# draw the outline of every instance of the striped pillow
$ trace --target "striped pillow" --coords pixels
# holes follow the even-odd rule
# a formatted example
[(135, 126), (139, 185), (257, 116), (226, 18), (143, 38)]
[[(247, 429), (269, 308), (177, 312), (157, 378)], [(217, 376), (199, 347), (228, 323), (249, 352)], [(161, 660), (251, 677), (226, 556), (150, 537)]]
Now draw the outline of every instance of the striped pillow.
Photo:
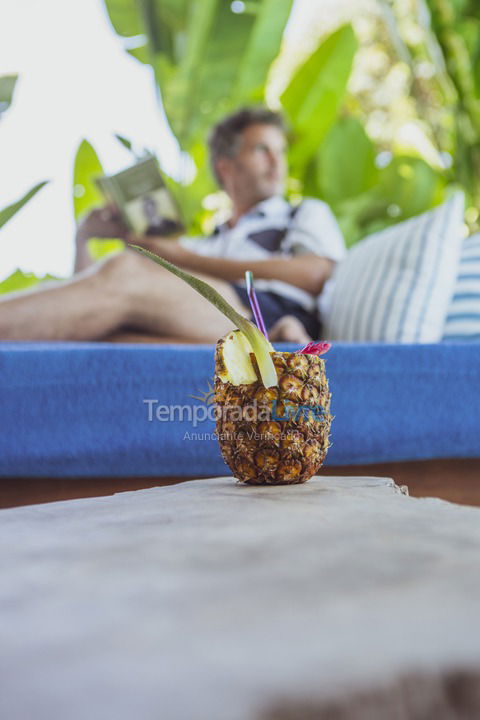
[(459, 269), (453, 296), (449, 307), (444, 330), (443, 341), (480, 340), (480, 232), (465, 239), (462, 248)]
[(327, 315), (323, 317), (325, 339), (337, 341), (354, 341), (404, 343), (436, 342), (441, 339), (449, 303), (452, 298), (457, 271), (463, 232), (464, 195), (457, 192), (444, 204), (430, 211), (372, 235), (352, 248), (344, 261), (337, 266)]

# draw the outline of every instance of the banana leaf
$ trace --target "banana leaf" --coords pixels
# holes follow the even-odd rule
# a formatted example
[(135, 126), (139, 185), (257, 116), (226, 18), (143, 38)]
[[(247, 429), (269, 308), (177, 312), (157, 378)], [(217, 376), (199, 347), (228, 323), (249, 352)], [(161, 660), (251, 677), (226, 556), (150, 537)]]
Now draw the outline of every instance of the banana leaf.
[(124, 38), (128, 38), (134, 36), (138, 36), (144, 33), (145, 29), (142, 20), (139, 3), (135, 0), (105, 0), (105, 6), (111, 23), (116, 33)]
[(0, 282), (0, 294), (22, 291), (32, 288), (43, 282), (58, 280), (62, 279), (48, 274), (44, 276), (38, 276), (33, 273), (25, 273), (19, 269), (17, 269), (9, 276)]
[(265, 83), (270, 66), (279, 51), (284, 28), (291, 10), (292, 0), (253, 0), (245, 4), (244, 12), (234, 12), (230, 3), (223, 0), (145, 1), (137, 4), (132, 0), (105, 0), (106, 8), (114, 27), (120, 35), (131, 40), (136, 36), (146, 35), (146, 43), (126, 50), (138, 59), (152, 65), (164, 108), (173, 131), (183, 147), (187, 149), (203, 138), (207, 128), (222, 115), (240, 104), (263, 100)]
[(123, 136), (119, 134), (115, 134), (116, 139), (128, 150), (132, 152), (133, 152), (133, 146), (131, 141)]
[(264, 86), (270, 65), (278, 53), (285, 24), (291, 8), (291, 0), (276, 0), (276, 20), (268, 23), (267, 17), (271, 9), (271, 0), (259, 0), (251, 4), (257, 12), (233, 13), (229, 3), (209, 0), (195, 5), (187, 31), (187, 48), (181, 63), (175, 71), (159, 66), (157, 76), (167, 114), (173, 129), (183, 146), (188, 148), (205, 134), (206, 129), (217, 119), (240, 104), (263, 99)]
[(316, 177), (318, 194), (330, 204), (335, 205), (347, 199), (360, 195), (376, 184), (378, 180), (378, 170), (375, 164), (375, 148), (360, 121), (354, 117), (343, 117), (332, 127), (318, 151), (316, 158)]
[(444, 201), (447, 184), (447, 179), (444, 173), (434, 169), (420, 157), (396, 156), (387, 167), (379, 170), (377, 183), (366, 191), (336, 204), (333, 208), (346, 238), (347, 245), (350, 246), (372, 233), (426, 211)]
[(22, 209), (24, 205), (40, 191), (49, 181), (42, 181), (36, 185), (17, 201), (0, 211), (0, 228), (8, 222), (18, 211)]
[(440, 203), (444, 198), (443, 192), (446, 184), (444, 175), (430, 166), (426, 161), (418, 157), (396, 156), (388, 166), (381, 171), (378, 189), (378, 196), (384, 198), (390, 207), (394, 206), (398, 207), (398, 214), (394, 217), (397, 222), (420, 213)]
[[(448, 81), (454, 89), (455, 111), (452, 115), (455, 141), (453, 174), (464, 186), (476, 207), (480, 202), (480, 21), (477, 0), (423, 0), (430, 22), (430, 43), (443, 64)], [(445, 96), (445, 104), (451, 107), (452, 101)]]
[(349, 78), (358, 44), (351, 25), (345, 25), (329, 36), (296, 72), (281, 97), (281, 102), (293, 129), (295, 140), (290, 157), (295, 171), (301, 170), (312, 157), (334, 123), (345, 97)]
[(104, 175), (101, 163), (93, 147), (85, 138), (80, 144), (75, 157), (73, 179), (73, 196), (74, 216), (77, 221), (94, 208), (104, 204), (105, 200), (95, 183), (95, 178)]
[(252, 100), (264, 100), (264, 88), (269, 69), (280, 49), (282, 36), (292, 8), (293, 0), (263, 0), (258, 6), (255, 22), (253, 26), (239, 66), (235, 83), (232, 89), (232, 105)]
[(14, 75), (8, 75), (0, 76), (0, 117), (9, 107), (12, 101), (14, 91), (18, 77), (15, 73)]

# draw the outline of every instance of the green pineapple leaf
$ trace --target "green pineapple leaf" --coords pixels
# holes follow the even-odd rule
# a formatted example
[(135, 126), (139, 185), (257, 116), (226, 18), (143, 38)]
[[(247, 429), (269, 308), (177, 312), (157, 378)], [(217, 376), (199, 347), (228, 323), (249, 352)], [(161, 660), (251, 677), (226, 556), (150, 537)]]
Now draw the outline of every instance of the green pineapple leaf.
[(163, 258), (137, 245), (128, 245), (134, 249), (163, 267), (187, 283), (216, 307), (221, 312), (244, 334), (251, 346), (258, 365), (262, 381), (266, 388), (278, 385), (276, 370), (270, 354), (274, 349), (268, 340), (253, 323), (241, 315), (212, 287), (204, 281), (189, 274)]

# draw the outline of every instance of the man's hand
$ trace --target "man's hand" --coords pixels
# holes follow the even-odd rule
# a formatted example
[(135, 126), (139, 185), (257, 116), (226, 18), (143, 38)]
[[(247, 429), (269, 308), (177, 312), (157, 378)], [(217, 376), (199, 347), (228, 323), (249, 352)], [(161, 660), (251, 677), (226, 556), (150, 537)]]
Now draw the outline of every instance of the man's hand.
[(74, 268), (75, 273), (82, 271), (92, 265), (94, 261), (88, 250), (88, 240), (91, 238), (106, 238), (127, 240), (128, 230), (122, 221), (117, 209), (111, 205), (91, 211), (78, 225), (75, 238), (76, 250)]
[(96, 209), (89, 213), (83, 221), (79, 224), (76, 235), (77, 243), (84, 243), (91, 238), (116, 238), (126, 240), (129, 232), (128, 228), (124, 224), (118, 211), (115, 207), (110, 205), (102, 208)]

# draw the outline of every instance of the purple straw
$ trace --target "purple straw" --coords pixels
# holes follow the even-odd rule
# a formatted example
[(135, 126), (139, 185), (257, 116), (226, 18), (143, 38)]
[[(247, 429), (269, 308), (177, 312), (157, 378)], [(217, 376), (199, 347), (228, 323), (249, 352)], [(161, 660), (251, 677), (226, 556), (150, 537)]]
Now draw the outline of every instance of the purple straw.
[(247, 292), (249, 299), (250, 304), (254, 317), (257, 326), (267, 339), (268, 341), (268, 334), (265, 325), (258, 302), (255, 291), (253, 283), (253, 275), (251, 271), (246, 271), (245, 274), (246, 286)]

